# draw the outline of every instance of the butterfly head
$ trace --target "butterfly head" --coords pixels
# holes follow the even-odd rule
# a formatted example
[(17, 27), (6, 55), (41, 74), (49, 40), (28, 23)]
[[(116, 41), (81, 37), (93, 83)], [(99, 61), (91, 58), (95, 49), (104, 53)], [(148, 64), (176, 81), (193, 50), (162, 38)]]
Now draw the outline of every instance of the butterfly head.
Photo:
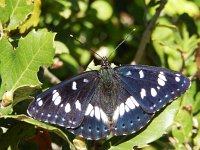
[(101, 68), (106, 69), (110, 68), (110, 64), (107, 57), (103, 57), (102, 60), (101, 64)]

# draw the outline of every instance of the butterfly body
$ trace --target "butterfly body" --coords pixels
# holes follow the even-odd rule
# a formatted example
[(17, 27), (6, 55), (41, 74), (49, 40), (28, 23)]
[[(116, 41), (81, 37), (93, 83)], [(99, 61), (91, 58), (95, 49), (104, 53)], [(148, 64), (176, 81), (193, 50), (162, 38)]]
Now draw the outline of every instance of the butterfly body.
[(66, 127), (68, 130), (76, 135), (89, 139), (95, 140), (107, 137), (111, 133), (115, 135), (127, 135), (136, 132), (148, 124), (155, 114), (158, 111), (177, 97), (184, 93), (190, 87), (190, 80), (183, 75), (177, 72), (162, 68), (156, 67), (132, 65), (128, 65), (112, 68), (106, 58), (103, 58), (100, 71), (94, 70), (82, 73), (51, 88), (37, 96), (35, 100), (30, 105), (28, 109), (28, 114), (32, 117), (38, 120), (60, 125)]

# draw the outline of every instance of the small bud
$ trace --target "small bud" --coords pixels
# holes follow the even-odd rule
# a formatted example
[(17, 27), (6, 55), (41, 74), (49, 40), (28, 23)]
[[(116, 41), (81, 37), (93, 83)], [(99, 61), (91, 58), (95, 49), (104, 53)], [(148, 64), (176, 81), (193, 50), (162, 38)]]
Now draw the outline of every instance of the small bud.
[(73, 143), (76, 149), (79, 150), (87, 150), (87, 145), (86, 147), (85, 139), (80, 137), (76, 137), (73, 141)]
[(2, 101), (1, 106), (6, 107), (12, 103), (13, 101), (13, 93), (14, 95), (13, 91), (8, 91), (6, 92), (5, 92), (2, 98)]

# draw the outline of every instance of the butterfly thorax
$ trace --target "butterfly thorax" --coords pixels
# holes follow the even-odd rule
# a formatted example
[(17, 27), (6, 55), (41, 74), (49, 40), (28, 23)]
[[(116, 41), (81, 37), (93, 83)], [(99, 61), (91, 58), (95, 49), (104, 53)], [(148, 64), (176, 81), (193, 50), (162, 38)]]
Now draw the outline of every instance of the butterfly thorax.
[(111, 67), (108, 61), (107, 60), (103, 60), (102, 63), (101, 68), (99, 72), (100, 82), (100, 86), (102, 86), (104, 87), (100, 89), (103, 89), (104, 97), (102, 97), (101, 104), (103, 109), (109, 118), (111, 119), (111, 118), (113, 114), (114, 107), (116, 106), (116, 101), (112, 101), (116, 99), (116, 94), (115, 92), (119, 86), (116, 84), (119, 83), (114, 80), (116, 79), (115, 77), (117, 76), (115, 71)]
[(103, 59), (101, 63), (100, 76), (100, 78), (105, 88), (108, 90), (111, 88), (113, 81), (113, 76), (115, 73), (113, 69), (111, 67), (109, 62), (106, 57), (103, 57)]

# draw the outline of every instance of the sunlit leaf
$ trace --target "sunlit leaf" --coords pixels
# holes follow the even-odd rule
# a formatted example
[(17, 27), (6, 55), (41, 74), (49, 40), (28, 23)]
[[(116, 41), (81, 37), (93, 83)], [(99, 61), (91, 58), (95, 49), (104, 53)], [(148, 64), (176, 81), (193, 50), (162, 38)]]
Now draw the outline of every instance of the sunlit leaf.
[[(18, 46), (15, 50), (7, 39), (3, 38), (0, 42), (0, 50), (1, 48), (0, 55), (0, 72), (2, 81), (1, 85), (0, 94), (0, 98), (6, 91), (10, 91), (14, 92), (17, 89), (24, 86), (28, 86), (33, 88), (34, 90), (36, 86), (40, 85), (37, 75), (40, 66), (45, 64), (47, 65), (52, 63), (53, 58), (54, 54), (53, 41), (55, 34), (50, 32), (48, 32), (45, 30), (41, 30), (39, 31), (33, 31), (28, 34), (25, 38), (21, 38), (19, 41)], [(30, 94), (30, 92), (27, 93)]]
[(1, 3), (6, 2), (2, 5), (0, 5), (0, 20), (3, 24), (7, 22), (8, 22), (8, 24), (6, 28), (6, 30), (11, 30), (15, 29), (27, 19), (28, 15), (30, 15), (33, 8), (33, 2), (32, 4), (31, 0), (8, 0), (4, 1), (0, 1), (3, 2)]

